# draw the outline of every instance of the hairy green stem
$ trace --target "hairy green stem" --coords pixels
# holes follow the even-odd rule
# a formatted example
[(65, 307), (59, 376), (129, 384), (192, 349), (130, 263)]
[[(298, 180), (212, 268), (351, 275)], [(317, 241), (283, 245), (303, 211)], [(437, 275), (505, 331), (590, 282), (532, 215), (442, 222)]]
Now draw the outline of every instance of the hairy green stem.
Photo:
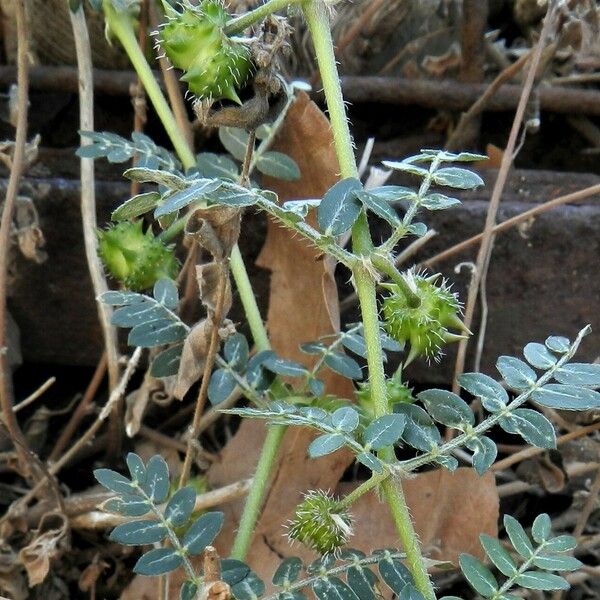
[(417, 308), (421, 303), (421, 299), (409, 285), (405, 279), (395, 266), (392, 261), (386, 257), (379, 254), (373, 253), (371, 256), (372, 263), (378, 270), (388, 276), (395, 284), (399, 286), (406, 298), (408, 306), (412, 308)]
[(249, 494), (246, 501), (238, 530), (231, 553), (231, 558), (244, 560), (249, 550), (256, 523), (258, 519), (268, 487), (273, 465), (277, 456), (280, 445), (287, 427), (283, 425), (274, 425), (269, 427), (267, 433)]
[(344, 509), (349, 507), (353, 504), (366, 493), (372, 490), (378, 486), (392, 474), (387, 470), (382, 473), (373, 473), (373, 475), (336, 503), (336, 507), (340, 509)]
[[(303, 8), (314, 45), (333, 130), (333, 135), (342, 177), (357, 177), (358, 172), (335, 58), (327, 11), (322, 0), (308, 0)], [(384, 371), (375, 283), (373, 276), (365, 266), (359, 262), (353, 270), (354, 280), (361, 306), (367, 352), (370, 385), (376, 416), (381, 416), (389, 412)], [(407, 556), (407, 565), (413, 576), (417, 589), (429, 600), (435, 600), (435, 594), (419, 546), (400, 483), (389, 478), (383, 482), (383, 489), (401, 541)], [(354, 253), (371, 254), (372, 242), (364, 213), (352, 228)], [(386, 448), (380, 454), (385, 461), (396, 461), (393, 448)]]
[(225, 33), (231, 36), (242, 32), (253, 24), (258, 22), (270, 15), (284, 9), (293, 4), (301, 2), (305, 0), (268, 0), (267, 2), (253, 10), (239, 16), (228, 22), (225, 27)]

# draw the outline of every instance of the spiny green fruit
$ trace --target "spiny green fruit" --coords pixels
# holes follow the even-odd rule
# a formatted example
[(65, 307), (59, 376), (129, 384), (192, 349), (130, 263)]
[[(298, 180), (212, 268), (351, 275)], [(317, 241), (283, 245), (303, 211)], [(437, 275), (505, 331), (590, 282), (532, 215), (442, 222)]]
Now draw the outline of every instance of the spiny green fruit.
[[(410, 351), (404, 364), (407, 365), (420, 355), (429, 360), (439, 361), (444, 345), (465, 338), (470, 332), (459, 318), (461, 306), (455, 293), (451, 292), (443, 279), (440, 285), (436, 285), (439, 274), (428, 277), (410, 270), (405, 276), (406, 281), (412, 290), (420, 299), (420, 305), (415, 308), (410, 306), (404, 293), (398, 285), (393, 283), (383, 285), (392, 293), (383, 300), (384, 326), (389, 335), (398, 341), (410, 344)], [(449, 328), (459, 329), (463, 334), (450, 333)]]
[(318, 490), (308, 492), (301, 503), (297, 506), (294, 517), (290, 523), (288, 533), (289, 538), (300, 542), (323, 555), (334, 553), (346, 544), (352, 532), (350, 515), (343, 509), (339, 507), (337, 502), (326, 492)]
[(225, 34), (224, 27), (229, 18), (221, 0), (204, 0), (197, 6), (192, 5), (188, 0), (184, 0), (178, 4), (183, 9), (179, 12), (167, 3), (163, 2), (168, 22), (161, 26), (159, 44), (173, 65), (186, 72), (180, 79), (187, 83), (190, 91), (200, 99), (218, 100), (223, 98), (241, 103), (236, 90), (246, 82), (251, 70), (250, 53), (248, 47), (230, 38)]
[(105, 230), (98, 230), (98, 253), (105, 267), (112, 276), (122, 282), (126, 288), (137, 291), (150, 288), (159, 280), (163, 278), (175, 278), (178, 270), (178, 262), (174, 255), (172, 246), (167, 246), (159, 239), (155, 237), (150, 228), (144, 233), (142, 228), (143, 222), (140, 220), (136, 222), (122, 222), (112, 226)]
[[(416, 400), (412, 393), (412, 389), (402, 382), (401, 374), (395, 373), (392, 377), (386, 380), (386, 396), (390, 409), (394, 404), (401, 403), (414, 403)], [(373, 414), (373, 402), (371, 396), (371, 387), (369, 383), (359, 384), (359, 388), (356, 392), (359, 405), (366, 410)]]

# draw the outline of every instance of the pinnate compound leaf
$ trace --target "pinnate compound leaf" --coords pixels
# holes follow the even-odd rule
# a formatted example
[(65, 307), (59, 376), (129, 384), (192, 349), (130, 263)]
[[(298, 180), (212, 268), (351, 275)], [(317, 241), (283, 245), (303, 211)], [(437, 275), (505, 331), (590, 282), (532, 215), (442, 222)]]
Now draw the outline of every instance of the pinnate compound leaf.
[(465, 423), (471, 425), (475, 423), (473, 413), (468, 404), (457, 395), (449, 391), (438, 389), (432, 389), (419, 393), (417, 397), (424, 403), (430, 415), (437, 421), (449, 427), (464, 428)]
[(147, 472), (146, 481), (142, 487), (145, 493), (156, 503), (161, 503), (166, 500), (169, 492), (169, 470), (166, 462), (160, 455), (154, 455), (149, 460), (146, 467)]
[(595, 388), (600, 386), (600, 363), (591, 364), (581, 363), (570, 363), (561, 367), (554, 372), (554, 379), (560, 383), (569, 385), (589, 387)]
[(222, 528), (224, 517), (222, 512), (213, 511), (205, 513), (196, 520), (187, 530), (182, 539), (182, 544), (189, 554), (194, 555), (200, 554), (206, 547), (212, 543)]
[(461, 554), (459, 558), (459, 562), (461, 569), (467, 580), (474, 590), (484, 597), (489, 598), (493, 596), (498, 589), (498, 583), (491, 571), (480, 561), (474, 557), (468, 554)]
[(121, 221), (135, 218), (143, 215), (156, 208), (160, 201), (161, 197), (159, 193), (155, 191), (138, 194), (129, 199), (112, 212), (111, 217), (111, 221)]
[(527, 571), (519, 575), (515, 580), (516, 584), (525, 588), (543, 591), (566, 590), (570, 588), (569, 584), (563, 577), (549, 573), (534, 571)]
[(344, 436), (340, 434), (326, 434), (318, 437), (312, 441), (308, 448), (308, 453), (311, 458), (316, 458), (327, 455), (336, 451), (344, 446), (346, 442), (346, 440)]
[(362, 380), (363, 376), (361, 367), (355, 360), (344, 354), (337, 352), (331, 352), (325, 356), (324, 363), (333, 371), (345, 377), (356, 380)]
[(503, 575), (510, 577), (516, 573), (518, 569), (517, 565), (509, 553), (498, 539), (485, 534), (481, 534), (480, 537), (481, 544), (490, 560)]
[(228, 371), (224, 369), (216, 369), (211, 375), (208, 388), (208, 398), (213, 405), (218, 405), (230, 396), (235, 389), (237, 384), (235, 377)]
[(361, 205), (356, 197), (355, 192), (362, 190), (362, 185), (358, 179), (354, 178), (347, 178), (338, 182), (326, 192), (317, 210), (317, 220), (320, 228), (326, 235), (337, 236), (349, 230), (357, 219), (361, 211)]
[(155, 520), (139, 520), (121, 524), (112, 531), (109, 537), (110, 540), (125, 545), (142, 545), (160, 542), (165, 538), (168, 532), (166, 527)]
[(510, 433), (519, 435), (524, 438), (527, 442), (537, 447), (551, 449), (556, 447), (556, 437), (553, 425), (544, 415), (534, 410), (519, 408), (512, 411), (509, 416), (502, 417), (499, 422), (500, 426), (506, 431)]
[(550, 352), (545, 345), (539, 343), (531, 342), (526, 345), (524, 349), (524, 355), (527, 361), (535, 368), (546, 370), (555, 365), (557, 361), (557, 357)]
[(183, 563), (183, 559), (173, 548), (157, 548), (142, 555), (132, 570), (139, 575), (153, 576), (166, 574), (178, 568)]
[(528, 559), (533, 555), (534, 549), (532, 544), (524, 529), (516, 519), (509, 515), (505, 515), (503, 521), (505, 529), (512, 544), (516, 551), (524, 558)]
[(136, 489), (133, 483), (129, 479), (117, 472), (110, 469), (103, 468), (97, 469), (93, 472), (94, 476), (99, 483), (106, 488), (117, 493), (128, 494), (135, 493)]
[(277, 586), (285, 586), (289, 585), (297, 580), (304, 566), (301, 559), (297, 557), (288, 557), (282, 561), (273, 576), (272, 583)]
[(262, 173), (269, 176), (288, 181), (295, 181), (299, 179), (301, 175), (300, 169), (295, 161), (287, 155), (280, 152), (272, 151), (267, 151), (259, 158), (256, 164), (256, 168)]
[(532, 399), (539, 404), (551, 408), (565, 410), (572, 410), (576, 411), (591, 410), (600, 408), (600, 393), (591, 389), (577, 386), (560, 384), (547, 384), (532, 393)]
[(176, 491), (169, 501), (165, 509), (164, 516), (170, 523), (176, 527), (184, 525), (190, 518), (194, 510), (196, 495), (195, 489), (189, 485)]
[(531, 533), (534, 540), (536, 542), (539, 544), (547, 540), (551, 533), (551, 528), (552, 524), (549, 515), (544, 512), (536, 517), (532, 525)]
[(455, 167), (440, 168), (434, 173), (433, 180), (436, 184), (459, 189), (473, 189), (484, 185), (484, 182), (480, 176), (473, 172), (468, 170)]
[(483, 436), (478, 438), (471, 438), (466, 442), (466, 446), (473, 451), (473, 466), (479, 475), (483, 475), (493, 464), (497, 456), (497, 448), (495, 442), (487, 437)]
[(523, 391), (532, 387), (535, 383), (537, 379), (536, 373), (525, 363), (517, 358), (506, 356), (502, 356), (498, 358), (496, 365), (504, 380), (510, 388), (519, 391)]
[(365, 430), (363, 436), (364, 443), (374, 450), (378, 450), (394, 444), (401, 438), (406, 422), (404, 415), (394, 413), (382, 416), (373, 421)]

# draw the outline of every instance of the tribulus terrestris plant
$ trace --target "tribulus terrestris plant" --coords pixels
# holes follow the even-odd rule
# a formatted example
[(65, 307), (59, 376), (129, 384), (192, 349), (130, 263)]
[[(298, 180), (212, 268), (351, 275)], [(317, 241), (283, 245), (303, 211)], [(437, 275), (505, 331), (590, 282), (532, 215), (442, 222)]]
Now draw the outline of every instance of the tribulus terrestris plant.
[[(555, 429), (539, 408), (581, 411), (600, 408), (600, 365), (571, 362), (588, 327), (571, 339), (555, 336), (525, 345), (522, 358), (503, 356), (497, 360), (498, 380), (482, 373), (464, 373), (458, 380), (463, 391), (483, 406), (479, 416), (460, 395), (438, 388), (414, 394), (401, 369), (414, 360), (439, 361), (445, 346), (471, 334), (461, 320), (461, 302), (438, 274), (398, 270), (393, 259), (400, 240), (426, 235), (427, 225), (415, 219), (459, 204), (451, 190), (478, 188), (484, 181), (464, 166), (485, 156), (426, 149), (404, 160), (384, 162), (386, 168), (413, 176), (415, 187), (388, 185), (366, 189), (359, 177), (333, 50), (329, 24), (331, 0), (272, 0), (241, 16), (233, 17), (219, 0), (162, 2), (163, 20), (155, 41), (187, 84), (197, 114), (206, 124), (220, 126), (219, 137), (228, 154), (192, 153), (148, 67), (134, 35), (136, 0), (107, 0), (93, 3), (104, 11), (108, 31), (126, 50), (173, 144), (177, 157), (140, 133), (127, 140), (113, 134), (81, 132), (88, 141), (79, 155), (122, 163), (136, 154), (139, 162), (124, 175), (151, 188), (120, 205), (112, 214), (113, 225), (98, 233), (100, 257), (121, 289), (103, 294), (98, 300), (115, 308), (112, 324), (129, 330), (128, 344), (149, 350), (153, 377), (178, 377), (177, 394), (182, 397), (192, 384), (187, 357), (193, 356), (204, 365), (194, 377), (203, 380), (182, 475), (173, 493), (165, 460), (157, 455), (145, 464), (135, 453), (128, 456), (129, 477), (104, 468), (94, 472), (98, 481), (116, 495), (103, 508), (126, 518), (111, 534), (111, 539), (124, 545), (156, 545), (140, 557), (133, 571), (155, 577), (183, 567), (187, 577), (180, 598), (203, 598), (211, 581), (189, 559), (209, 550), (223, 523), (223, 514), (213, 511), (194, 517), (196, 493), (188, 486), (193, 440), (206, 397), (216, 407), (238, 392), (248, 403), (222, 412), (269, 422), (269, 430), (230, 556), (220, 561), (220, 578), (234, 599), (303, 598), (309, 588), (319, 598), (374, 599), (381, 581), (403, 600), (436, 599), (428, 569), (435, 564), (423, 556), (402, 491), (402, 481), (423, 466), (435, 464), (452, 471), (458, 466), (455, 450), (470, 451), (474, 470), (483, 475), (496, 460), (497, 448), (489, 433), (496, 426), (540, 448), (555, 448)], [(302, 346), (302, 351), (316, 359), (311, 369), (272, 351), (237, 245), (246, 208), (259, 210), (348, 268), (359, 299), (362, 321), (338, 333)], [(346, 448), (372, 475), (347, 497), (336, 497), (326, 490), (308, 490), (288, 527), (288, 537), (322, 555), (310, 566), (295, 558), (284, 559), (272, 579), (277, 591), (266, 595), (264, 582), (245, 563), (277, 451), (287, 427), (305, 427), (316, 431), (308, 453), (315, 459)], [(314, 44), (342, 177), (322, 198), (278, 202), (275, 194), (256, 185), (258, 174), (294, 180), (302, 175), (292, 158), (269, 149), (299, 86), (284, 81), (277, 64), (290, 28), (276, 13), (291, 7), (303, 14)], [(461, 555), (460, 566), (473, 591), (487, 599), (509, 600), (517, 589), (565, 590), (569, 583), (557, 573), (579, 569), (581, 563), (571, 555), (576, 541), (570, 536), (553, 537), (548, 515), (537, 517), (529, 533), (511, 516), (503, 521), (513, 549), (486, 535), (480, 540), (491, 567), (468, 555)], [(389, 506), (398, 533), (398, 550), (375, 550), (368, 556), (352, 548), (353, 503), (365, 493), (377, 493)], [(198, 269), (198, 283), (206, 318), (191, 326), (180, 318), (174, 243), (185, 236), (212, 257)], [(327, 398), (321, 374), (327, 369), (356, 382), (356, 398)], [(231, 275), (245, 310), (252, 338), (251, 342), (226, 319), (232, 302)], [(372, 216), (387, 222), (391, 232), (383, 242), (375, 245), (368, 226)], [(386, 379), (384, 365), (387, 353), (401, 353), (399, 372)], [(456, 436), (443, 438), (440, 426), (458, 431)], [(306, 220), (310, 211), (316, 211), (317, 227)], [(348, 234), (352, 238), (349, 248), (340, 241)], [(244, 103), (242, 89), (254, 91)], [(404, 448), (401, 461), (394, 449)], [(220, 105), (223, 98), (236, 105)]]

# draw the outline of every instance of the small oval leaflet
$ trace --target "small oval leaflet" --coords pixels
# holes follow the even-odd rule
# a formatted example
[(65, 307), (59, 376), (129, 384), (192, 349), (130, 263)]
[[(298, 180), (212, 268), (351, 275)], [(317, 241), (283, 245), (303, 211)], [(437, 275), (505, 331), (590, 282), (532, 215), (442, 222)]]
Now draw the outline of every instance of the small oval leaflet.
[(255, 600), (264, 594), (265, 586), (262, 580), (254, 572), (250, 570), (247, 576), (240, 582), (233, 586), (231, 590), (233, 597), (237, 600)]
[(128, 453), (126, 458), (126, 462), (132, 481), (141, 484), (145, 482), (147, 474), (145, 466), (140, 456), (132, 452)]
[(506, 356), (502, 356), (498, 358), (496, 365), (504, 380), (510, 388), (519, 391), (523, 391), (528, 389), (534, 385), (537, 379), (536, 373), (525, 363), (517, 358)]
[(249, 134), (243, 129), (223, 126), (219, 128), (218, 136), (222, 144), (229, 153), (235, 158), (240, 161), (244, 160), (247, 148), (249, 138)]
[(600, 386), (600, 364), (596, 363), (592, 364), (580, 363), (571, 363), (563, 366), (556, 370), (554, 374), (554, 379), (560, 383), (564, 384), (596, 388)]
[(513, 434), (517, 434), (524, 438), (527, 442), (537, 447), (551, 449), (556, 448), (556, 438), (554, 428), (551, 422), (543, 415), (535, 410), (519, 408), (511, 411), (510, 415), (500, 419), (499, 424), (506, 431)]
[(154, 359), (152, 362), (150, 374), (154, 377), (159, 378), (167, 377), (176, 375), (178, 372), (181, 356), (183, 348), (183, 344), (178, 344), (160, 352)]
[(379, 473), (383, 473), (384, 469), (384, 465), (375, 455), (371, 453), (363, 452), (364, 453), (359, 453), (356, 457), (357, 460), (372, 471)]
[(106, 488), (117, 493), (130, 494), (135, 493), (136, 489), (132, 482), (124, 476), (117, 472), (110, 469), (102, 468), (93, 471), (94, 476), (99, 483)]
[(556, 364), (557, 358), (543, 344), (532, 342), (524, 346), (524, 355), (527, 361), (534, 367), (545, 370), (549, 369)]
[(491, 598), (498, 589), (498, 582), (490, 570), (480, 561), (474, 557), (468, 554), (461, 554), (459, 558), (459, 564), (467, 580), (474, 590), (486, 598)]
[(146, 466), (147, 474), (146, 481), (142, 487), (145, 493), (156, 503), (161, 503), (166, 500), (169, 492), (169, 470), (166, 462), (160, 455), (154, 455), (149, 460)]
[(197, 167), (201, 176), (205, 178), (223, 178), (232, 180), (236, 180), (239, 175), (237, 164), (226, 155), (222, 155), (206, 152), (197, 155)]
[(268, 176), (288, 181), (293, 181), (298, 180), (301, 176), (300, 170), (296, 162), (289, 156), (280, 152), (272, 151), (267, 151), (256, 161), (256, 168), (262, 173)]
[(189, 485), (176, 491), (168, 503), (165, 509), (164, 516), (170, 523), (176, 527), (184, 525), (190, 518), (194, 510), (196, 495), (195, 489)]
[(303, 563), (301, 559), (297, 557), (288, 557), (282, 561), (273, 576), (272, 581), (273, 584), (279, 586), (286, 586), (296, 581), (303, 568)]
[(566, 590), (570, 588), (569, 584), (563, 577), (549, 573), (534, 571), (527, 571), (519, 575), (515, 580), (516, 584), (529, 589), (545, 591)]
[(359, 421), (359, 416), (357, 411), (350, 407), (341, 407), (334, 412), (331, 416), (332, 426), (341, 431), (349, 433), (353, 431), (358, 427)]
[(551, 533), (551, 529), (552, 525), (551, 520), (548, 514), (542, 513), (536, 517), (533, 523), (531, 532), (533, 538), (538, 544), (544, 542), (549, 537)]
[(400, 225), (401, 221), (394, 208), (389, 205), (385, 200), (376, 195), (364, 190), (356, 191), (356, 197), (361, 201), (363, 205), (377, 216), (390, 224), (391, 226), (396, 227)]
[(314, 593), (318, 600), (358, 600), (358, 598), (354, 592), (340, 579), (336, 577), (328, 577), (326, 578), (320, 578), (315, 581), (312, 586)]
[(128, 345), (147, 348), (174, 343), (183, 340), (187, 334), (187, 328), (183, 323), (169, 319), (158, 319), (153, 321), (142, 323), (134, 327), (130, 332), (128, 338)]
[(547, 348), (554, 352), (557, 352), (563, 354), (567, 352), (570, 348), (571, 343), (569, 339), (565, 337), (559, 336), (551, 336), (546, 339), (545, 344)]
[(561, 384), (547, 384), (532, 393), (532, 399), (539, 404), (550, 408), (580, 411), (600, 408), (600, 393), (591, 389), (587, 388)]
[(345, 445), (346, 441), (343, 435), (339, 434), (326, 434), (318, 437), (312, 441), (308, 448), (308, 453), (311, 458), (317, 458), (332, 453), (336, 451)]
[(379, 450), (385, 447), (390, 446), (397, 442), (402, 435), (406, 422), (406, 418), (400, 414), (389, 414), (378, 418), (369, 425), (365, 430), (363, 436), (364, 443), (374, 450)]
[(378, 568), (383, 580), (395, 594), (399, 595), (407, 584), (413, 583), (413, 578), (405, 565), (398, 560), (393, 559), (389, 556), (378, 562)]
[(362, 209), (361, 205), (354, 193), (362, 189), (362, 185), (358, 179), (354, 178), (347, 178), (338, 182), (326, 192), (317, 210), (317, 221), (320, 228), (325, 235), (332, 236), (340, 235), (350, 229), (360, 214)]
[(516, 573), (518, 568), (515, 562), (509, 553), (498, 539), (485, 534), (480, 534), (480, 540), (481, 544), (490, 560), (503, 575), (510, 577)]
[(216, 369), (211, 375), (208, 388), (208, 397), (212, 405), (218, 405), (230, 396), (235, 389), (237, 384), (234, 376), (228, 371), (224, 369)]
[(431, 389), (419, 393), (417, 397), (424, 402), (430, 415), (437, 421), (449, 427), (464, 428), (465, 423), (472, 425), (475, 423), (473, 412), (464, 400), (454, 393), (438, 389)]
[(164, 278), (156, 282), (153, 289), (153, 295), (156, 301), (163, 305), (167, 308), (173, 310), (177, 308), (179, 300), (179, 296), (176, 283), (172, 279)]
[(138, 194), (129, 199), (112, 212), (111, 217), (111, 221), (120, 221), (135, 218), (145, 214), (150, 211), (155, 209), (160, 201), (161, 197), (159, 193), (155, 191)]
[(575, 571), (579, 569), (583, 566), (582, 562), (574, 557), (561, 555), (552, 554), (552, 555), (539, 554), (533, 559), (533, 563), (536, 567), (548, 570), (559, 571)]
[(242, 581), (247, 577), (251, 570), (249, 566), (242, 561), (235, 559), (223, 559), (221, 562), (221, 579), (228, 584), (232, 586)]
[(235, 333), (226, 340), (223, 352), (225, 359), (232, 368), (238, 371), (243, 370), (246, 366), (249, 354), (249, 344), (244, 335), (240, 333)]
[(104, 511), (120, 514), (124, 516), (137, 517), (145, 515), (150, 511), (151, 505), (145, 499), (132, 495), (126, 494), (119, 497), (110, 498), (101, 505)]
[(355, 360), (344, 354), (337, 352), (329, 352), (324, 359), (324, 363), (332, 370), (345, 377), (356, 380), (362, 380), (363, 376), (361, 367)]
[(516, 551), (524, 558), (528, 559), (533, 555), (534, 549), (525, 531), (518, 521), (513, 517), (509, 515), (505, 515), (503, 520), (504, 526), (511, 542)]
[(433, 175), (434, 182), (439, 185), (460, 189), (473, 189), (484, 185), (484, 182), (481, 177), (474, 172), (456, 167), (445, 167), (437, 170)]
[(487, 437), (483, 436), (482, 437), (469, 439), (465, 444), (468, 448), (474, 452), (473, 457), (473, 466), (478, 474), (482, 475), (489, 469), (496, 459), (497, 453), (497, 447), (493, 440)]
[[(505, 389), (497, 382), (493, 378), (481, 373), (466, 373), (459, 376), (458, 380), (461, 387), (474, 396), (481, 399), (492, 399), (497, 401), (501, 406), (505, 406), (509, 402), (509, 397)], [(496, 406), (495, 402), (492, 406)]]
[(178, 568), (183, 563), (183, 557), (177, 554), (175, 550), (170, 548), (157, 548), (142, 555), (132, 570), (138, 574), (152, 576), (168, 573)]
[(139, 520), (121, 524), (112, 531), (109, 537), (110, 540), (125, 545), (145, 545), (160, 542), (167, 536), (167, 528), (156, 520)]
[(363, 566), (351, 566), (347, 572), (347, 576), (348, 584), (361, 600), (375, 600), (376, 597), (373, 588), (378, 580), (376, 575), (369, 569)]
[(182, 544), (191, 555), (196, 555), (201, 553), (206, 547), (212, 543), (222, 528), (224, 517), (222, 512), (213, 511), (205, 513), (201, 516), (191, 525), (182, 538)]

